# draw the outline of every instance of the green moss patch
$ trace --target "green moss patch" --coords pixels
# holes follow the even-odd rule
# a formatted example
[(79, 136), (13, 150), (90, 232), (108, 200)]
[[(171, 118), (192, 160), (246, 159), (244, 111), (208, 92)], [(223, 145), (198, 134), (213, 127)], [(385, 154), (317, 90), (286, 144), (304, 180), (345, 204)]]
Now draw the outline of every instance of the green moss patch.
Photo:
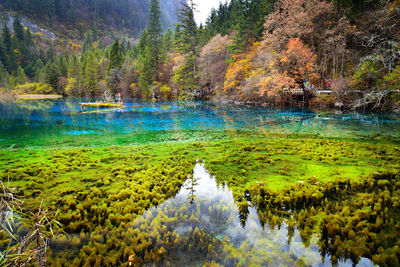
[[(65, 235), (59, 235), (53, 241), (53, 249), (50, 253), (50, 265), (58, 266), (75, 264), (91, 266), (126, 265), (130, 262), (138, 265), (158, 262), (168, 264), (167, 256), (175, 246), (181, 246), (188, 252), (195, 250), (209, 260), (209, 264), (239, 264), (245, 265), (258, 260), (248, 258), (245, 244), (241, 250), (198, 229), (193, 229), (192, 240), (184, 240), (174, 232), (174, 222), (168, 220), (154, 228), (144, 224), (137, 228), (126, 231), (138, 217), (151, 207), (160, 205), (177, 194), (192, 170), (196, 160), (204, 161), (206, 167), (215, 177), (218, 184), (227, 185), (232, 192), (244, 224), (250, 206), (256, 207), (261, 222), (272, 228), (286, 223), (290, 229), (297, 227), (306, 245), (314, 233), (320, 237), (319, 245), (322, 255), (333, 255), (331, 261), (335, 263), (342, 258), (350, 258), (356, 263), (360, 256), (367, 257), (379, 264), (396, 264), (399, 254), (397, 241), (392, 238), (388, 241), (387, 236), (398, 236), (399, 193), (400, 145), (387, 141), (379, 143), (374, 140), (361, 141), (291, 136), (265, 136), (253, 134), (247, 137), (239, 135), (234, 138), (219, 138), (212, 140), (189, 142), (171, 142), (143, 145), (87, 148), (9, 149), (0, 151), (0, 178), (18, 188), (28, 207), (37, 207), (42, 199), (47, 207), (58, 212), (58, 220), (63, 224)], [(364, 234), (368, 234), (367, 240), (357, 240)], [(300, 265), (301, 260), (291, 262)], [(222, 259), (214, 255), (225, 255)]]

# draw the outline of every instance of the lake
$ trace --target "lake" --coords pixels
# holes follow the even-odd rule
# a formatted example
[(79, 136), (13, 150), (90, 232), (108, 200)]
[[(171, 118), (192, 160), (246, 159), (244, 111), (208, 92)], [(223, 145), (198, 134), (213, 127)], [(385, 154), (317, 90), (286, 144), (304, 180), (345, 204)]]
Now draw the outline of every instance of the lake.
[(34, 100), (0, 103), (0, 178), (5, 181), (8, 177), (32, 209), (43, 201), (52, 213), (58, 211), (57, 220), (62, 223), (64, 230), (51, 239), (49, 253), (49, 266), (154, 266), (277, 266), (281, 265), (316, 266), (357, 266), (391, 265), (399, 260), (400, 154), (400, 115), (393, 114), (323, 111), (317, 112), (305, 109), (283, 109), (190, 101), (150, 102), (128, 100), (122, 109), (81, 109), (79, 103), (90, 99), (58, 99), (54, 100)]
[(4, 147), (13, 145), (20, 146), (63, 146), (118, 145), (126, 143), (138, 143), (176, 140), (175, 133), (180, 133), (178, 140), (194, 140), (207, 137), (194, 133), (198, 131), (258, 131), (262, 130), (272, 133), (301, 134), (308, 134), (335, 137), (363, 137), (376, 134), (399, 137), (400, 133), (400, 121), (399, 116), (392, 114), (366, 113), (332, 111), (319, 113), (304, 109), (275, 109), (249, 106), (221, 105), (203, 102), (150, 102), (134, 101), (125, 103), (126, 107), (122, 109), (81, 109), (79, 102), (85, 102), (89, 99), (62, 99), (58, 100), (33, 100), (19, 101), (15, 103), (0, 103), (0, 146)]

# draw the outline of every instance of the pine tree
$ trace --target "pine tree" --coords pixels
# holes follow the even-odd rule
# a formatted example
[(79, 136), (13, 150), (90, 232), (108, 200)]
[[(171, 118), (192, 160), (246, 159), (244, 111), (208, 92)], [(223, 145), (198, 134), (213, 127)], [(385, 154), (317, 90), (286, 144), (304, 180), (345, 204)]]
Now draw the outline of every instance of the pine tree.
[(56, 64), (50, 61), (45, 65), (43, 72), (44, 72), (44, 76), (45, 82), (51, 85), (53, 89), (57, 90), (58, 89), (59, 73)]
[(11, 49), (11, 38), (10, 31), (6, 24), (4, 24), (2, 35), (2, 43), (6, 53), (8, 53)]
[(27, 78), (24, 70), (21, 66), (19, 66), (17, 72), (16, 79), (18, 84), (25, 84), (27, 82)]
[[(12, 40), (12, 46), (16, 52), (17, 53), (18, 61), (18, 65), (22, 66), (24, 69), (28, 67), (32, 62), (32, 58), (27, 41), (24, 29), (22, 25), (18, 16), (14, 19), (13, 25), (15, 36)], [(27, 69), (29, 74), (31, 74), (31, 71)], [(32, 40), (29, 41), (32, 42)]]
[(145, 50), (149, 39), (148, 33), (147, 29), (144, 29), (140, 37), (138, 45), (139, 51), (139, 53), (144, 53)]
[(5, 67), (7, 63), (7, 55), (5, 50), (1, 41), (0, 42), (0, 62), (3, 68), (5, 69)]
[(68, 74), (67, 74), (69, 78), (78, 78), (79, 74), (79, 61), (76, 54), (73, 54), (68, 63)]
[(47, 14), (50, 19), (54, 17), (56, 14), (56, 1), (58, 0), (44, 0), (44, 4), (46, 7)]
[(94, 96), (96, 95), (97, 88), (98, 76), (99, 71), (98, 62), (99, 62), (95, 55), (95, 52), (91, 52), (88, 57), (86, 66), (85, 71), (85, 86), (87, 91), (87, 95)]
[(7, 62), (7, 69), (10, 74), (14, 73), (18, 68), (18, 59), (17, 55), (13, 49), (10, 49), (8, 53)]
[(0, 61), (0, 86), (4, 86), (7, 85), (8, 77), (8, 73), (6, 69), (2, 63)]
[(115, 40), (111, 48), (111, 50), (109, 54), (109, 61), (110, 61), (107, 68), (107, 74), (109, 74), (112, 69), (114, 69), (121, 68), (124, 59), (123, 56), (122, 48), (120, 45), (118, 40)]
[(173, 32), (172, 31), (169, 27), (165, 33), (164, 32), (163, 38), (163, 42), (162, 40), (163, 46), (163, 50), (162, 54), (166, 54), (172, 47)]
[(68, 62), (67, 57), (68, 59), (68, 55), (69, 54), (65, 53), (58, 57), (57, 56), (56, 64), (62, 76), (66, 76), (68, 71)]
[(32, 70), (33, 74), (32, 76), (37, 80), (39, 80), (41, 72), (44, 67), (44, 65), (43, 61), (39, 58), (37, 58), (33, 66)]
[[(74, 95), (79, 96), (80, 94), (80, 86), (81, 82), (80, 69), (80, 63), (77, 55), (75, 54), (69, 59), (68, 66), (68, 84), (69, 82), (70, 91), (74, 91)], [(66, 92), (70, 94), (72, 93), (70, 92)]]
[(17, 41), (22, 42), (23, 42), (25, 38), (24, 37), (24, 30), (22, 25), (21, 24), (19, 17), (17, 16), (14, 21), (13, 24), (14, 31)]
[(150, 62), (149, 62), (152, 66), (151, 72), (152, 80), (159, 81), (159, 70), (161, 63), (161, 59), (162, 37), (161, 30), (162, 32), (162, 27), (160, 19), (160, 13), (159, 0), (151, 0), (150, 5), (150, 14), (148, 32), (148, 41), (147, 45), (149, 46), (150, 58)]
[(195, 5), (192, 0), (182, 3), (182, 8), (177, 11), (179, 34), (176, 35), (175, 44), (176, 42), (176, 50), (185, 55), (185, 64), (179, 69), (175, 75), (174, 80), (182, 86), (181, 97), (186, 98), (191, 97), (196, 89), (199, 89), (197, 68), (199, 55), (197, 50), (198, 44), (198, 30), (194, 18), (194, 13)]
[(25, 42), (27, 47), (35, 46), (34, 45), (34, 44), (31, 33), (30, 29), (29, 28), (26, 30), (25, 37)]
[(49, 61), (54, 61), (55, 57), (55, 53), (52, 45), (50, 45), (46, 53), (46, 60)]
[(107, 67), (107, 76), (106, 80), (107, 84), (112, 90), (113, 93), (117, 92), (118, 88), (118, 84), (120, 83), (121, 79), (121, 68), (124, 61), (124, 57), (121, 45), (120, 45), (118, 40), (115, 40), (111, 48), (109, 55), (109, 63)]

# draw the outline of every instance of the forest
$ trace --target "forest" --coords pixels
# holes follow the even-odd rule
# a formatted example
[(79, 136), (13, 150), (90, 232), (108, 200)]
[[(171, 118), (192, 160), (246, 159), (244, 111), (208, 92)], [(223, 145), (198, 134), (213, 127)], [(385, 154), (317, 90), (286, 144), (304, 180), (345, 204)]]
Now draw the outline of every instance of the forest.
[[(128, 33), (132, 36), (136, 37), (140, 36), (141, 31), (147, 26), (148, 20), (149, 6), (148, 1), (132, 0), (17, 0), (1, 0), (0, 4), (5, 11), (13, 11), (23, 16), (45, 23), (58, 32), (70, 37), (75, 37), (80, 40), (84, 39), (82, 34), (89, 28), (97, 28), (103, 32), (110, 30), (121, 30)], [(176, 23), (175, 11), (179, 4), (179, 0), (173, 0), (171, 1), (161, 1), (161, 21), (165, 30), (168, 26)]]
[[(66, 96), (102, 97), (120, 92), (126, 97), (150, 99), (208, 99), (246, 103), (288, 105), (304, 104), (319, 107), (344, 107), (378, 109), (398, 107), (399, 95), (400, 54), (399, 45), (399, 1), (350, 2), (346, 1), (285, 1), (255, 0), (251, 1), (233, 0), (212, 11), (205, 25), (197, 25), (194, 20), (195, 4), (190, 1), (183, 3), (176, 13), (178, 23), (163, 31), (159, 1), (150, 1), (148, 25), (142, 32), (137, 42), (117, 39), (108, 45), (103, 42), (101, 28), (92, 27), (79, 39), (67, 46), (43, 41), (22, 26), (18, 17), (14, 20), (13, 31), (4, 26), (1, 38), (1, 91), (35, 93), (55, 93)], [(34, 1), (6, 1), (5, 6), (19, 11), (23, 15), (32, 13), (41, 18), (53, 18), (73, 25), (78, 14), (70, 13), (57, 14), (58, 8), (51, 5), (52, 1), (40, 1), (44, 8), (37, 12), (29, 7)], [(86, 16), (101, 17), (104, 23), (111, 23), (109, 19), (114, 17), (107, 7), (109, 1), (93, 1)], [(137, 16), (129, 16), (131, 20), (123, 20), (126, 25), (137, 25)], [(118, 12), (124, 1), (117, 1), (111, 10)], [(61, 7), (70, 1), (56, 1)], [(123, 11), (118, 18), (124, 19)], [(318, 94), (325, 90), (329, 94)]]

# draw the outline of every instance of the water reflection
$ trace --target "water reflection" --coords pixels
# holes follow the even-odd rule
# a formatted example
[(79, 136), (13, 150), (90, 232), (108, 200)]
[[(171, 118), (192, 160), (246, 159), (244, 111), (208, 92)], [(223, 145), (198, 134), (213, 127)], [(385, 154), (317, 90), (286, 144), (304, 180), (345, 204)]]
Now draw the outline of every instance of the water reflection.
[[(315, 113), (305, 109), (275, 109), (259, 107), (214, 104), (210, 103), (190, 101), (182, 101), (160, 102), (127, 101), (125, 108), (100, 110), (94, 109), (81, 110), (79, 103), (91, 99), (70, 99), (46, 100), (35, 100), (11, 102), (3, 102), (0, 106), (0, 138), (16, 144), (26, 145), (31, 144), (40, 144), (69, 143), (77, 145), (95, 145), (103, 139), (107, 145), (118, 144), (118, 140), (131, 143), (133, 135), (143, 135), (151, 131), (159, 137), (153, 136), (152, 141), (161, 141), (193, 138), (193, 134), (187, 134), (191, 131), (222, 131), (229, 135), (234, 136), (241, 131), (255, 131), (260, 133), (307, 134), (316, 134), (324, 136), (346, 137), (380, 135), (399, 137), (400, 131), (400, 121), (398, 116), (389, 114), (325, 112)], [(71, 140), (68, 131), (82, 132), (85, 136), (89, 133), (100, 135), (95, 139), (86, 138)]]
[[(321, 258), (317, 242), (317, 236), (313, 236), (308, 242), (304, 242), (296, 227), (289, 226), (285, 223), (278, 227), (263, 227), (260, 222), (257, 211), (254, 207), (248, 206), (246, 212), (241, 211), (236, 205), (230, 190), (223, 186), (218, 186), (215, 180), (201, 164), (196, 164), (193, 174), (186, 182), (176, 197), (165, 202), (161, 206), (152, 208), (133, 222), (133, 228), (145, 231), (151, 235), (156, 234), (161, 240), (157, 243), (162, 244), (167, 241), (162, 239), (162, 235), (166, 236), (164, 232), (169, 231), (177, 234), (179, 242), (167, 248), (167, 254), (162, 262), (170, 262), (175, 266), (201, 266), (207, 262), (213, 261), (225, 265), (237, 264), (237, 259), (244, 266), (255, 264), (274, 266), (299, 264), (309, 266), (331, 266), (329, 255), (325, 259)], [(358, 266), (373, 266), (372, 262), (367, 259), (363, 258), (359, 261)], [(339, 262), (340, 266), (353, 266), (351, 260)], [(188, 254), (188, 248), (200, 247), (204, 245), (208, 250), (191, 250)], [(150, 266), (152, 262), (147, 260), (146, 264)], [(213, 254), (214, 251), (219, 253)]]

